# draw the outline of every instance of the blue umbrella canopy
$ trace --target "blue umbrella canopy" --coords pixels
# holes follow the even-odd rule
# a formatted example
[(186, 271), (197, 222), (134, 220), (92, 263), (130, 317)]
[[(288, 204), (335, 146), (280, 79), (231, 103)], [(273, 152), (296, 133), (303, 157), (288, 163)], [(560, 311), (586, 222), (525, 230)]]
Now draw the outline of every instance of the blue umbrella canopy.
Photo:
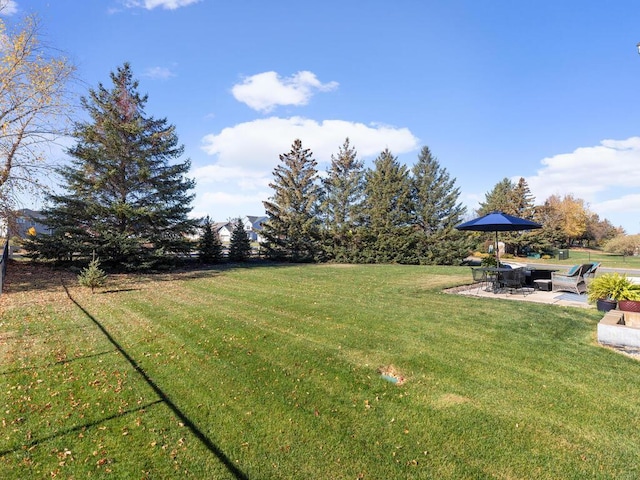
[(481, 217), (459, 224), (455, 228), (459, 230), (469, 231), (492, 232), (496, 232), (495, 243), (496, 258), (498, 267), (500, 264), (498, 246), (498, 232), (503, 231), (518, 231), (542, 228), (542, 225), (532, 221), (500, 212), (493, 212)]
[(502, 212), (493, 212), (458, 225), (455, 228), (459, 230), (492, 232), (507, 231), (517, 231), (542, 228), (542, 225), (532, 221), (506, 214)]

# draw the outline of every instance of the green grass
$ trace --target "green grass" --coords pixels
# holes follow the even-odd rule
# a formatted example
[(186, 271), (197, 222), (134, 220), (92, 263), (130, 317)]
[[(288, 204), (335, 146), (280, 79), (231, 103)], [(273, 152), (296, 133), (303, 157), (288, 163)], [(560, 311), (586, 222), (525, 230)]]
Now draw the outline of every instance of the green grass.
[(569, 258), (560, 261), (557, 257), (553, 259), (535, 259), (527, 258), (521, 260), (530, 263), (551, 263), (569, 266), (582, 263), (597, 262), (601, 263), (603, 267), (621, 269), (625, 269), (640, 270), (640, 256), (624, 256), (616, 254), (612, 254), (593, 249), (569, 249)]
[[(50, 301), (35, 301), (37, 293), (24, 301), (6, 303), (0, 323), (0, 478), (110, 478), (389, 479), (394, 478), (455, 479), (501, 478), (506, 479), (634, 479), (640, 477), (640, 402), (640, 362), (596, 345), (595, 328), (601, 315), (591, 310), (442, 294), (443, 288), (470, 281), (469, 268), (400, 266), (346, 266), (308, 265), (221, 269), (171, 276), (137, 278), (133, 283), (117, 278), (106, 293), (93, 294), (74, 285)], [(381, 366), (394, 366), (407, 380), (401, 387), (382, 379), (378, 371)]]

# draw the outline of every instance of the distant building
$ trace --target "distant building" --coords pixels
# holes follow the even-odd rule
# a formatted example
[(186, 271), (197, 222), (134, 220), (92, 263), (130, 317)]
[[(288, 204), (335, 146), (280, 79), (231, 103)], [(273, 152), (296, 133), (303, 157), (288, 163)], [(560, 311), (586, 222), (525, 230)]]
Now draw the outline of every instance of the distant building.
[(212, 230), (218, 234), (220, 241), (224, 244), (230, 243), (233, 227), (230, 222), (217, 222), (212, 225)]
[(16, 231), (11, 233), (22, 238), (26, 238), (29, 233), (33, 232), (36, 234), (40, 233), (51, 234), (51, 228), (47, 226), (43, 223), (44, 217), (41, 212), (28, 209), (21, 209), (16, 212)]
[(262, 228), (263, 223), (269, 218), (265, 216), (246, 216), (243, 220), (243, 225), (245, 230), (251, 242), (252, 241), (256, 241), (262, 243), (264, 239), (261, 234)]
[[(264, 240), (260, 233), (262, 229), (263, 222), (268, 218), (264, 216), (261, 217), (257, 216), (244, 216), (241, 220), (248, 237), (251, 242), (262, 242)], [(226, 244), (230, 243), (235, 221), (236, 220), (224, 222), (217, 222), (212, 225), (213, 231), (217, 233), (222, 243)]]

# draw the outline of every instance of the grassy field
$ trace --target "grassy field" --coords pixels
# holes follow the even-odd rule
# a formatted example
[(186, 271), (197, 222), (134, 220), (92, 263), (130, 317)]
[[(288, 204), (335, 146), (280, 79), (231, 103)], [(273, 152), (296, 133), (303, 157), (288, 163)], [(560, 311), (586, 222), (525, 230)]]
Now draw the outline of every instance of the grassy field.
[[(77, 286), (74, 278), (51, 272), (26, 271), (11, 263), (9, 291), (0, 298), (0, 479), (50, 478), (341, 479), (483, 479), (636, 479), (640, 477), (640, 362), (595, 344), (595, 328), (601, 315), (594, 310), (472, 298), (443, 293), (444, 288), (470, 281), (469, 268), (401, 266), (260, 266), (199, 271), (144, 277), (114, 276), (105, 291), (94, 294)], [(392, 372), (403, 381), (395, 384), (382, 377), (380, 371)]]
[(532, 259), (530, 258), (514, 259), (519, 261), (523, 261), (527, 263), (551, 263), (568, 266), (591, 262), (597, 262), (601, 263), (603, 267), (610, 268), (621, 269), (640, 270), (640, 256), (626, 256), (615, 254), (611, 254), (593, 249), (569, 249), (569, 258), (563, 260), (553, 259)]

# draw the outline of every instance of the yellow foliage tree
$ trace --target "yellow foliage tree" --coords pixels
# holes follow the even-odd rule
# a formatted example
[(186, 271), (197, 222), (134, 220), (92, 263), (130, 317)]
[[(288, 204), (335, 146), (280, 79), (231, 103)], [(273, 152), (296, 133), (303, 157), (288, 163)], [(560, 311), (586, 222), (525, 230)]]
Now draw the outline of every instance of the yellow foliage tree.
[(545, 203), (551, 210), (555, 212), (555, 217), (560, 223), (559, 227), (563, 234), (567, 245), (571, 245), (574, 240), (580, 238), (585, 234), (590, 213), (583, 200), (575, 197), (570, 193), (562, 197), (555, 195), (550, 196)]
[(39, 24), (36, 16), (27, 16), (13, 30), (0, 18), (0, 201), (1, 215), (9, 210), (17, 192), (25, 188), (37, 186), (38, 171), (46, 166), (43, 147), (56, 139), (63, 131), (70, 108), (66, 88), (76, 68), (65, 57), (52, 55), (52, 50), (43, 47), (39, 40)]

